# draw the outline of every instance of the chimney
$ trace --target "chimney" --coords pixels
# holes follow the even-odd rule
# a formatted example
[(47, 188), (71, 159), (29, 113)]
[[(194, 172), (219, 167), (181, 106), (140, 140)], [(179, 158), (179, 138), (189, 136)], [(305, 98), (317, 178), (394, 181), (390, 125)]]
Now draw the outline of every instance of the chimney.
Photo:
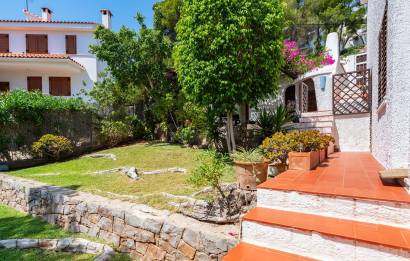
[(107, 9), (103, 9), (100, 11), (102, 15), (102, 24), (105, 28), (110, 29), (112, 28), (112, 17), (113, 15), (110, 10)]
[(42, 10), (42, 21), (48, 22), (52, 21), (52, 12), (49, 8), (45, 7), (43, 7)]

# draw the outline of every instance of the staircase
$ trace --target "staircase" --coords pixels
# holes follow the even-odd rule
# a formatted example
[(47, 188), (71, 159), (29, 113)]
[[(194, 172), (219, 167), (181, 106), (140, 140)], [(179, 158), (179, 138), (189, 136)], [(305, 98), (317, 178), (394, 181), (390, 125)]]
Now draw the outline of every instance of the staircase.
[(295, 123), (290, 126), (290, 129), (303, 130), (319, 130), (321, 133), (326, 134), (332, 134), (334, 129), (334, 117), (332, 111), (320, 111), (318, 112), (312, 112), (302, 113), (302, 114), (299, 120), (299, 123)]
[(253, 209), (242, 218), (241, 225), (241, 243), (228, 253), (223, 261), (296, 260), (340, 260), (353, 261), (357, 260), (376, 261), (389, 261), (410, 260), (410, 196), (399, 186), (385, 186), (376, 178), (379, 167), (378, 163), (363, 154), (352, 154), (345, 159), (332, 159), (326, 165), (310, 172), (290, 171), (281, 174), (276, 178), (259, 185), (257, 191), (257, 207)]

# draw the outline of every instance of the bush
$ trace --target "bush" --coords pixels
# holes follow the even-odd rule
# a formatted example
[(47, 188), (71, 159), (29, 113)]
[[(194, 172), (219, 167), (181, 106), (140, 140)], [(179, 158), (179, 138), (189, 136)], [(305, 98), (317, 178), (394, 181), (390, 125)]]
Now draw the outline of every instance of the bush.
[(131, 126), (121, 121), (117, 121), (103, 120), (101, 123), (101, 131), (102, 135), (106, 138), (108, 145), (113, 146), (114, 146), (126, 140), (132, 135), (132, 131)]
[(292, 117), (288, 112), (285, 106), (281, 105), (279, 105), (276, 109), (275, 111), (265, 110), (266, 109), (259, 111), (259, 116), (256, 122), (256, 123), (260, 128), (261, 133), (263, 136), (263, 138), (265, 138), (272, 135), (273, 133), (280, 132), (284, 131), (284, 125), (292, 121)]
[(143, 139), (147, 138), (148, 135), (149, 137), (149, 132), (144, 121), (135, 116), (130, 116), (125, 120), (130, 124), (133, 137), (136, 139)]
[(73, 152), (73, 146), (72, 142), (68, 139), (62, 136), (58, 136), (50, 134), (46, 134), (37, 141), (32, 144), (32, 151), (35, 156), (56, 160), (59, 160), (63, 156), (65, 156)]
[(288, 157), (288, 153), (294, 148), (294, 144), (289, 139), (288, 135), (281, 132), (278, 132), (273, 135), (272, 136), (265, 139), (264, 140), (261, 146), (261, 148), (266, 158), (273, 162), (277, 162), (279, 161), (282, 163), (286, 163)]
[(289, 143), (291, 144), (292, 150), (293, 151), (302, 152), (306, 152), (317, 151), (321, 149), (322, 143), (321, 135), (319, 131), (315, 130), (308, 130), (304, 131), (293, 131), (287, 134), (288, 135)]
[(259, 162), (263, 162), (265, 158), (260, 148), (245, 150), (247, 149), (241, 148), (234, 152), (231, 156), (233, 160), (243, 162), (250, 162), (254, 163)]
[(326, 134), (322, 134), (321, 137), (321, 149), (323, 149), (329, 146), (331, 142), (332, 143), (335, 143), (335, 138), (330, 135)]
[(181, 143), (185, 145), (192, 144), (194, 143), (195, 139), (195, 130), (191, 127), (184, 127), (182, 128), (178, 128), (177, 133), (176, 131), (175, 137), (176, 141)]

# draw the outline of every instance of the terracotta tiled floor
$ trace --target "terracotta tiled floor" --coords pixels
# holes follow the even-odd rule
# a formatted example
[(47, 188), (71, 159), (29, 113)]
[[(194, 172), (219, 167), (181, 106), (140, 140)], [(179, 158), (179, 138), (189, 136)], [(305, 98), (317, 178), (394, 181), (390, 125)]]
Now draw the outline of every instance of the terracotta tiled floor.
[(283, 252), (264, 248), (244, 243), (240, 243), (240, 244), (230, 251), (228, 255), (223, 258), (223, 261), (314, 261), (314, 259), (307, 258)]
[(315, 231), (327, 235), (345, 238), (352, 240), (357, 240), (373, 244), (378, 244), (395, 248), (410, 250), (410, 230), (382, 225), (354, 221), (308, 214), (261, 208), (254, 208), (243, 217), (243, 220), (246, 220), (264, 224), (291, 228), (308, 231)]
[(410, 195), (406, 192), (404, 188), (398, 185), (383, 184), (379, 177), (378, 172), (384, 168), (373, 158), (373, 156), (369, 153), (344, 152), (330, 155), (329, 159), (314, 170), (310, 171), (299, 171), (289, 170), (270, 180), (258, 186), (258, 188), (262, 188), (279, 190), (296, 191), (318, 194), (335, 195), (359, 198), (390, 201), (395, 202), (405, 202), (410, 203)]

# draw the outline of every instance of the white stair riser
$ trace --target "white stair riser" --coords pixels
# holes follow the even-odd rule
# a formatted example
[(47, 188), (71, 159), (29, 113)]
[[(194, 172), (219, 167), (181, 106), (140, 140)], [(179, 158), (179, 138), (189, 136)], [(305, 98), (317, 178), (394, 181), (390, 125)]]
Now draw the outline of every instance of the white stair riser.
[(318, 128), (322, 128), (326, 127), (331, 128), (333, 127), (333, 122), (302, 122), (304, 123), (299, 123), (296, 125), (300, 128), (310, 128), (314, 127)]
[(332, 134), (332, 129), (334, 128), (330, 127), (309, 127), (301, 128), (296, 125), (291, 129), (298, 130), (317, 130), (321, 132), (321, 133), (328, 134)]
[(334, 121), (334, 117), (332, 116), (321, 116), (317, 117), (302, 117), (298, 120), (303, 123), (320, 122), (332, 122)]
[(408, 251), (377, 245), (373, 245), (362, 242), (350, 240), (338, 237), (332, 237), (318, 233), (288, 228), (284, 227), (272, 226), (262, 224), (248, 221), (242, 221), (242, 240), (243, 242), (267, 248), (286, 252), (304, 256), (320, 260), (330, 261), (334, 260), (341, 261), (356, 261), (360, 260), (373, 261), (379, 261), (383, 260), (396, 261), (409, 260), (410, 256), (410, 252)]
[(384, 201), (354, 199), (354, 198), (319, 195), (306, 193), (264, 189), (257, 189), (257, 206), (259, 207), (311, 214), (346, 219), (370, 223), (382, 224), (392, 226), (410, 229), (410, 204), (404, 203), (396, 203)]
[(327, 111), (323, 111), (311, 112), (307, 112), (301, 113), (301, 117), (312, 117), (329, 116), (333, 116), (333, 111), (329, 110)]

